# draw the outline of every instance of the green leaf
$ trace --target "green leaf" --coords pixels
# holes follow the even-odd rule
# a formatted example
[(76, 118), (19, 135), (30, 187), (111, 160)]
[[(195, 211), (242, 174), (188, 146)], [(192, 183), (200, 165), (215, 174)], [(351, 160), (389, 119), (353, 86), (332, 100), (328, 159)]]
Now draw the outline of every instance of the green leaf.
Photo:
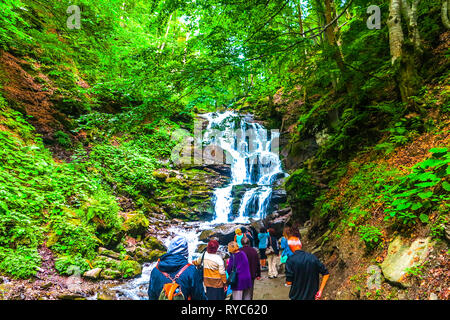
[(445, 180), (442, 184), (442, 186), (445, 190), (450, 192), (450, 183), (449, 183), (446, 181)]
[(416, 210), (421, 208), (423, 206), (422, 203), (417, 202), (419, 203), (414, 203), (411, 208), (412, 210)]
[(422, 214), (419, 216), (419, 220), (420, 219), (422, 223), (427, 223), (429, 222), (429, 218), (428, 215), (424, 214)]
[(426, 199), (432, 196), (433, 194), (433, 192), (431, 191), (426, 192), (418, 193), (418, 196), (422, 199)]

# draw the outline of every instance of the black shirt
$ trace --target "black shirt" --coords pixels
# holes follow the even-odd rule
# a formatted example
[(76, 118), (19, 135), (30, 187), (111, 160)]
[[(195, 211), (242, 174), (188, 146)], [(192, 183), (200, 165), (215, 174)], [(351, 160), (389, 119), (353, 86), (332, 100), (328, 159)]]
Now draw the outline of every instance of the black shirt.
[(329, 274), (325, 266), (314, 255), (298, 249), (293, 255), (289, 257), (286, 263), (286, 281), (293, 283), (290, 290), (289, 297), (292, 300), (314, 300), (316, 294), (319, 289), (319, 274), (325, 275)]

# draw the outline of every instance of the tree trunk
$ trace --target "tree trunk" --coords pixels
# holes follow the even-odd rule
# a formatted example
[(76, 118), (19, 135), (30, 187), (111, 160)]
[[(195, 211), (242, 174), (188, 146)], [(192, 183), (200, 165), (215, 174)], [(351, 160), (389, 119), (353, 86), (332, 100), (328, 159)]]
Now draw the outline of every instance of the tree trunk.
[(449, 14), (450, 4), (450, 0), (442, 0), (441, 17), (442, 21), (444, 25), (447, 29), (450, 29), (450, 21)]
[(387, 22), (389, 31), (389, 39), (390, 45), (391, 61), (393, 65), (396, 60), (402, 57), (402, 48), (404, 41), (404, 37), (402, 28), (401, 23), (401, 0), (391, 0), (390, 3), (389, 13), (389, 17)]
[[(329, 46), (332, 51), (332, 55), (339, 69), (344, 77), (346, 76), (348, 72), (341, 49), (336, 39), (336, 32), (338, 23), (336, 21), (325, 30), (325, 33), (327, 40)], [(329, 25), (336, 16), (337, 15), (335, 10), (334, 5), (331, 0), (325, 0), (325, 17), (326, 25)], [(351, 90), (351, 84), (349, 81), (345, 81), (345, 85), (349, 93)]]
[(159, 51), (161, 54), (165, 46), (166, 40), (167, 39), (170, 27), (170, 23), (172, 18), (173, 13), (171, 13), (167, 24), (166, 32), (164, 38), (164, 40), (159, 49)]
[[(420, 50), (421, 42), (417, 27), (417, 5), (420, 0), (414, 0), (410, 8), (406, 0), (390, 0), (390, 8), (388, 21), (390, 49), (392, 60), (392, 64), (396, 70), (398, 86), (402, 101), (415, 109), (415, 102), (411, 99), (417, 92), (421, 84), (421, 80), (417, 70), (417, 54)], [(409, 37), (409, 41), (405, 41), (403, 30), (401, 24), (401, 17), (402, 11), (408, 21)]]
[(408, 0), (402, 0), (401, 6), (403, 15), (407, 23), (409, 36), (410, 39), (414, 45), (416, 52), (422, 52), (422, 44), (421, 46), (422, 41), (419, 33), (417, 21), (417, 11), (420, 0), (413, 0), (410, 7)]
[(299, 0), (299, 3), (297, 5), (298, 14), (299, 28), (300, 32), (302, 35), (303, 36), (304, 31), (302, 15), (301, 6), (301, 0)]

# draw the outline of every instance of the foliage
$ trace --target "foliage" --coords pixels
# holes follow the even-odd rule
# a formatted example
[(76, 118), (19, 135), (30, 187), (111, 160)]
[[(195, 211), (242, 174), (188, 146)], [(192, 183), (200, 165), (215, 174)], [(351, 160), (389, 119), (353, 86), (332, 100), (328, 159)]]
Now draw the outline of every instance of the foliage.
[(0, 271), (8, 274), (16, 278), (28, 278), (35, 275), (37, 271), (37, 269), (40, 265), (41, 259), (38, 253), (34, 249), (23, 246), (20, 246), (15, 249), (9, 249), (0, 247)]
[(364, 242), (368, 250), (372, 250), (378, 246), (381, 242), (382, 234), (379, 228), (370, 225), (366, 225), (364, 226), (359, 226), (358, 231), (360, 235), (361, 240)]
[(427, 223), (429, 220), (428, 212), (433, 208), (440, 204), (444, 205), (448, 208), (450, 186), (447, 180), (450, 173), (449, 167), (450, 159), (450, 153), (447, 148), (434, 148), (430, 150), (432, 154), (431, 158), (421, 162), (414, 166), (411, 173), (399, 179), (393, 183), (383, 186), (384, 190), (384, 199), (386, 202), (386, 215), (385, 220), (393, 219), (403, 224), (415, 224), (418, 217), (422, 223)]
[(55, 268), (60, 274), (65, 275), (76, 275), (80, 275), (89, 270), (90, 268), (89, 264), (85, 258), (80, 254), (73, 256), (64, 256), (58, 257), (55, 261)]

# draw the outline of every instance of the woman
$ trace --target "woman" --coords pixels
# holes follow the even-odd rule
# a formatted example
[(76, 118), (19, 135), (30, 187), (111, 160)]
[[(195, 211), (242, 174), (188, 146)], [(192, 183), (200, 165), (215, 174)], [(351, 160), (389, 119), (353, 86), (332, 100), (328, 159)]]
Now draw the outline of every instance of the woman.
[(281, 254), (280, 262), (283, 266), (285, 264), (287, 260), (293, 253), (290, 249), (288, 244), (288, 240), (291, 234), (290, 227), (285, 227), (283, 230), (283, 236), (281, 239), (281, 240), (280, 248), (283, 250)]
[(245, 253), (240, 251), (237, 243), (233, 241), (228, 244), (228, 250), (230, 254), (230, 258), (228, 262), (227, 273), (231, 276), (234, 269), (236, 272), (237, 282), (231, 285), (232, 295), (232, 300), (243, 300), (244, 295), (244, 291), (251, 290), (252, 286), (252, 281), (251, 277), (249, 264), (248, 259)]
[(290, 235), (288, 239), (288, 244), (289, 248), (293, 255), (294, 252), (295, 254), (295, 251), (303, 249), (302, 248), (302, 244), (300, 238), (301, 237), (300, 234), (298, 226), (292, 226), (290, 229)]
[(278, 268), (279, 250), (278, 243), (275, 235), (276, 231), (272, 228), (270, 228), (269, 231), (269, 241), (268, 246), (266, 250), (267, 260), (268, 258), (268, 275), (269, 279), (276, 278), (277, 278), (278, 274)]
[(258, 247), (260, 255), (260, 260), (261, 268), (263, 269), (267, 269), (266, 265), (267, 257), (265, 253), (267, 247), (269, 235), (266, 229), (267, 228), (262, 227), (258, 235), (259, 244)]
[(241, 232), (243, 231), (239, 228), (238, 227), (235, 231), (235, 235), (234, 240), (238, 245), (239, 248), (242, 248), (242, 242), (241, 244), (242, 239), (246, 236)]
[(206, 290), (206, 295), (209, 300), (225, 300), (226, 280), (225, 265), (223, 260), (221, 256), (216, 253), (219, 247), (219, 243), (215, 240), (210, 240), (207, 246), (206, 252), (193, 262), (194, 265), (203, 267), (203, 279)]

